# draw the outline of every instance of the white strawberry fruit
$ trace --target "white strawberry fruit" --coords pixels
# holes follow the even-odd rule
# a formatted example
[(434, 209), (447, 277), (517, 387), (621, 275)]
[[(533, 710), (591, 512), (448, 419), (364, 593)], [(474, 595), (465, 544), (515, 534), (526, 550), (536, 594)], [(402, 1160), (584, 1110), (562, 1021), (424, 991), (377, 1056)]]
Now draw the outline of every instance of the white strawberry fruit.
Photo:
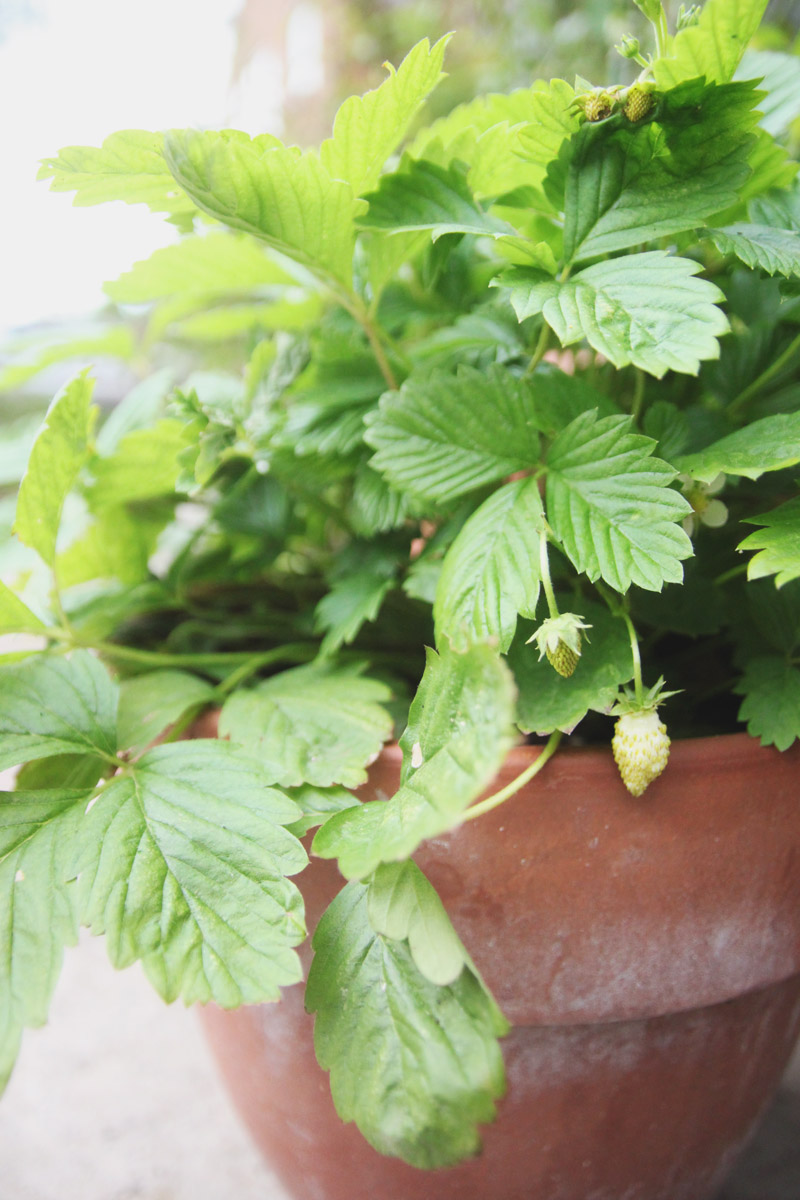
[(648, 708), (624, 713), (617, 720), (612, 741), (612, 750), (623, 782), (630, 793), (638, 798), (653, 780), (661, 774), (667, 765), (670, 743), (665, 724), (661, 721), (655, 708)]

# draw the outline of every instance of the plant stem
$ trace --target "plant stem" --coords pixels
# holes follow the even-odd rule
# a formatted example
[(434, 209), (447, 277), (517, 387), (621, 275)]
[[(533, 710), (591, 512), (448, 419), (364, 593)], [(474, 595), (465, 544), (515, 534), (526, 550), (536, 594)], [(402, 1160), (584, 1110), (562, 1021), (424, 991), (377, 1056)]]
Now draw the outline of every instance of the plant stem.
[(551, 329), (547, 322), (543, 320), (542, 327), (537, 343), (529, 363), (524, 373), (525, 377), (531, 375), (544, 357), (549, 345)]
[(644, 705), (644, 693), (640, 649), (637, 634), (631, 618), (624, 608), (620, 608), (619, 612), (627, 627), (629, 635), (633, 664), (633, 674), (636, 700), (639, 705)]
[(631, 406), (631, 415), (634, 421), (638, 424), (645, 392), (645, 373), (639, 368), (635, 368), (635, 386)]
[(667, 16), (662, 3), (660, 7), (659, 18), (655, 28), (657, 43), (657, 52), (659, 57), (666, 55), (669, 41), (669, 29)]
[(552, 733), (547, 743), (535, 760), (524, 771), (505, 787), (467, 810), (464, 816), (464, 820), (472, 820), (494, 809), (519, 791), (522, 787), (539, 773), (556, 751), (562, 737), (562, 732), (557, 730)]
[(737, 415), (755, 394), (776, 376), (800, 348), (800, 335), (799, 333), (777, 358), (755, 380), (739, 393), (727, 408), (727, 415)]
[[(153, 667), (213, 668), (228, 664), (241, 664), (249, 667), (255, 660), (254, 670), (269, 663), (282, 661), (303, 662), (312, 660), (318, 651), (316, 645), (309, 643), (292, 643), (255, 654), (251, 651), (176, 653), (145, 650), (103, 641), (84, 643), (75, 637), (71, 644), (76, 648), (91, 648), (108, 658)], [(64, 640), (59, 630), (50, 630), (48, 634), (58, 640)]]
[(379, 368), (390, 390), (398, 390), (398, 383), (389, 362), (376, 326), (369, 312), (361, 301), (356, 296), (346, 306), (353, 317), (361, 326), (369, 342)]
[(556, 600), (549, 569), (548, 540), (546, 530), (541, 530), (540, 535), (540, 572), (551, 619), (560, 616)]

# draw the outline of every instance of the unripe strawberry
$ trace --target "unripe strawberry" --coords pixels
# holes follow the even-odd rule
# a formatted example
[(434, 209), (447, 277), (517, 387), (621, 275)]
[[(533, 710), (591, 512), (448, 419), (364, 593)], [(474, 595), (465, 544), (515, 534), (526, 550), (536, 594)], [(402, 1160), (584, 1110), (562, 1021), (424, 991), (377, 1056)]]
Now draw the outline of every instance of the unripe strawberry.
[(611, 98), (604, 92), (596, 92), (586, 97), (583, 107), (588, 121), (593, 122), (597, 122), (606, 118), (611, 114), (612, 108)]
[(563, 613), (545, 620), (528, 641), (538, 643), (540, 661), (544, 655), (561, 677), (569, 678), (575, 670), (581, 654), (583, 632), (591, 627), (583, 622), (581, 617), (572, 613)]
[(665, 724), (661, 721), (655, 708), (623, 713), (617, 720), (612, 741), (612, 750), (623, 782), (630, 793), (638, 798), (653, 780), (661, 774), (667, 765), (670, 743)]
[(560, 676), (568, 678), (573, 674), (579, 660), (579, 654), (563, 641), (559, 640), (554, 650), (547, 647), (545, 651), (547, 659)]
[(639, 85), (633, 85), (629, 91), (623, 110), (625, 117), (633, 123), (640, 121), (649, 114), (653, 106), (653, 99), (652, 92)]

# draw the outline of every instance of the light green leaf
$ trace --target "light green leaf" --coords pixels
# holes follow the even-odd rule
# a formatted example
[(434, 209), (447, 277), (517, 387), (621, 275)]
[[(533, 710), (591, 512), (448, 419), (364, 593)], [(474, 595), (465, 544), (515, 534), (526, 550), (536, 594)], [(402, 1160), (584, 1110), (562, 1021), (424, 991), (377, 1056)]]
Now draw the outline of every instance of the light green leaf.
[(772, 226), (772, 227), (800, 232), (800, 180), (796, 179), (792, 187), (774, 191), (756, 197), (749, 203), (749, 214), (752, 221)]
[(76, 651), (68, 658), (39, 655), (27, 658), (18, 663), (0, 668), (0, 769), (31, 760), (66, 753), (89, 753), (107, 759), (116, 753), (117, 689), (104, 666), (87, 651)]
[(736, 72), (736, 79), (759, 79), (759, 88), (768, 94), (759, 104), (761, 128), (772, 137), (780, 137), (787, 132), (791, 124), (800, 114), (800, 59), (795, 54), (764, 50), (746, 50)]
[(105, 933), (110, 960), (118, 969), (140, 959), (151, 982), (167, 1002), (182, 997), (186, 1003), (212, 1001), (225, 1007), (278, 999), (279, 988), (299, 981), (302, 969), (293, 948), (305, 935), (302, 897), (286, 876), (299, 872), (308, 861), (301, 845), (283, 826), (298, 818), (299, 808), (281, 792), (269, 787), (263, 771), (233, 746), (213, 739), (164, 745), (146, 754), (131, 771), (112, 780), (91, 804), (81, 830), (80, 883), (83, 921), (96, 933)]
[(686, 498), (669, 486), (678, 472), (652, 454), (657, 443), (632, 431), (630, 417), (600, 417), (588, 412), (575, 419), (553, 442), (547, 460), (547, 512), (550, 525), (575, 567), (593, 580), (600, 578), (621, 593), (632, 584), (657, 592), (665, 582), (679, 582), (683, 576), (681, 561), (692, 554), (691, 540), (678, 524), (691, 510)]
[[(582, 638), (582, 651), (573, 675), (565, 679), (555, 671), (546, 658), (540, 659), (535, 644), (525, 644), (523, 637), (517, 638), (508, 658), (519, 688), (518, 723), (524, 733), (548, 734), (557, 729), (570, 733), (590, 710), (606, 712), (616, 700), (620, 685), (631, 678), (633, 669), (629, 637), (624, 623), (602, 606), (581, 600), (578, 613), (591, 627)], [(566, 597), (560, 599), (566, 612), (575, 602)]]
[(705, 235), (711, 239), (719, 251), (724, 254), (733, 254), (751, 268), (764, 270), (771, 275), (800, 276), (800, 234), (789, 230), (776, 229), (770, 226), (740, 223), (722, 228), (708, 230)]
[(375, 934), (367, 917), (367, 889), (352, 883), (340, 893), (321, 920), (313, 940), (315, 952), (307, 986), (306, 1006), (316, 1014), (315, 1045), (319, 1063), (331, 1072), (331, 1089), (341, 1119), (355, 1122), (368, 1141), (383, 1154), (393, 1154), (422, 1169), (450, 1165), (480, 1150), (477, 1124), (492, 1120), (495, 1101), (505, 1088), (502, 1058), (495, 1038), (509, 1028), (473, 973), (467, 970), (449, 987), (439, 988), (420, 974), (405, 943)]
[[(305, 295), (300, 294), (294, 299), (279, 300), (273, 303), (232, 304), (210, 308), (206, 311), (197, 312), (177, 320), (170, 319), (163, 325), (162, 332), (168, 337), (180, 340), (211, 342), (242, 338), (260, 331), (304, 329), (319, 317), (321, 310), (321, 299), (317, 294)], [(153, 319), (160, 321), (164, 315), (157, 309)]]
[(308, 783), (323, 787), (338, 783), (355, 788), (367, 780), (365, 766), (375, 758), (392, 731), (392, 719), (381, 704), (390, 698), (389, 689), (381, 683), (360, 677), (359, 668), (329, 667), (313, 664), (281, 672), (248, 691), (238, 691), (225, 702), (220, 721), (220, 734), (238, 742), (258, 761), (271, 781), (288, 787)]
[(0, 580), (0, 635), (11, 633), (42, 633), (46, 628), (42, 621)]
[[(514, 696), (510, 675), (496, 649), (487, 645), (475, 645), (462, 655), (443, 645), (440, 656), (429, 650), (428, 663), (409, 717), (409, 729), (418, 731), (400, 790), (388, 801), (371, 801), (333, 817), (317, 832), (312, 852), (324, 858), (338, 858), (340, 871), (348, 878), (364, 878), (384, 862), (400, 861), (410, 856), (423, 840), (437, 835), (459, 823), (466, 809), (497, 773), (511, 742)], [(408, 747), (409, 730), (403, 737), (404, 750)]]
[(714, 443), (699, 452), (681, 457), (677, 461), (678, 470), (704, 483), (710, 483), (721, 473), (743, 476), (755, 480), (768, 471), (780, 470), (800, 462), (800, 412), (770, 416), (757, 420)]
[(377, 934), (400, 941), (407, 940), (414, 963), (425, 978), (440, 987), (454, 983), (470, 960), (464, 947), (457, 935), (436, 891), (416, 864), (410, 861), (381, 865), (369, 880), (367, 906), (369, 923)]
[(752, 659), (734, 690), (745, 697), (738, 713), (739, 721), (746, 721), (749, 735), (761, 738), (762, 745), (775, 745), (778, 750), (787, 750), (800, 735), (800, 671), (783, 656), (765, 655)]
[(264, 144), (229, 131), (204, 133), (188, 131), (167, 135), (164, 154), (175, 179), (201, 209), (230, 227), (250, 233), (296, 261), (350, 289), (352, 285), (353, 225), (354, 201), (351, 186), (331, 178), (314, 153), (301, 153), (278, 144)]
[(180, 468), (179, 456), (190, 440), (186, 427), (180, 420), (164, 418), (148, 429), (133, 431), (122, 438), (116, 450), (109, 456), (95, 458), (91, 464), (94, 480), (87, 493), (91, 509), (96, 512), (130, 502), (147, 500), (174, 495)]
[(0, 391), (14, 391), (36, 375), (50, 366), (73, 359), (95, 362), (99, 358), (115, 358), (127, 361), (133, 357), (135, 346), (132, 330), (124, 326), (116, 325), (95, 333), (89, 332), (64, 338), (50, 334), (24, 346), (16, 353), (12, 350), (10, 360), (0, 371)]
[(76, 832), (90, 793), (86, 789), (0, 793), (0, 1092), (11, 1070), (23, 1026), (40, 1026), (46, 1022), (49, 1004), (61, 967), (64, 946), (76, 943), (78, 927), (73, 861)]
[(586, 122), (572, 142), (565, 197), (564, 255), (569, 264), (687, 230), (736, 203), (739, 189), (750, 175), (747, 159), (759, 115), (753, 111), (757, 97), (751, 84), (738, 83), (721, 86), (680, 88), (662, 99), (657, 119), (632, 128), (620, 118), (595, 124)]
[(505, 274), (501, 281), (511, 288), (511, 301), (520, 320), (541, 313), (565, 347), (585, 339), (618, 368), (632, 364), (660, 378), (669, 370), (696, 375), (701, 361), (719, 357), (718, 337), (728, 331), (728, 320), (716, 303), (724, 296), (710, 281), (694, 278), (701, 269), (701, 264), (654, 250), (609, 260), (587, 268), (563, 283), (541, 281), (541, 277), (515, 268)]
[(457, 647), (489, 638), (497, 638), (501, 651), (506, 652), (513, 638), (518, 614), (534, 617), (540, 589), (539, 536), (545, 525), (538, 479), (528, 478), (506, 484), (485, 501), (467, 521), (445, 557), (434, 604), (437, 645), (446, 637)]
[(431, 47), (427, 38), (419, 42), (409, 53), (396, 71), (389, 62), (384, 64), (390, 76), (377, 88), (360, 97), (354, 96), (346, 100), (339, 109), (334, 120), (333, 136), (321, 145), (320, 158), (330, 177), (351, 183), (354, 194), (359, 195), (376, 185), (384, 163), (402, 142), (415, 115), (425, 100), (444, 76), (442, 69), (445, 51), (450, 35), (445, 35)]
[(653, 63), (653, 76), (659, 88), (669, 88), (685, 80), (703, 76), (709, 81), (725, 82), (731, 79), (750, 39), (758, 28), (767, 5), (767, 0), (705, 0), (698, 23), (683, 29), (671, 40), (667, 53)]
[(324, 656), (333, 653), (343, 645), (350, 644), (355, 638), (364, 624), (375, 620), (386, 595), (393, 585), (392, 575), (366, 567), (347, 574), (334, 582), (330, 590), (320, 601), (315, 610), (315, 630), (326, 633), (319, 651)]
[(352, 501), (352, 523), (359, 533), (370, 535), (396, 528), (406, 520), (408, 508), (406, 497), (387, 483), (380, 475), (365, 463), (356, 470)]
[(764, 514), (744, 519), (749, 523), (766, 527), (752, 533), (737, 546), (738, 551), (759, 550), (748, 563), (748, 579), (756, 579), (775, 574), (777, 587), (781, 587), (788, 582), (800, 576), (800, 498), (795, 498)]
[(74, 203), (79, 206), (92, 205), (108, 201), (122, 200), (129, 204), (146, 203), (152, 211), (185, 217), (184, 226), (191, 227), (191, 217), (196, 211), (194, 204), (175, 184), (164, 157), (164, 134), (138, 130), (123, 130), (112, 134), (104, 141), (102, 147), (72, 146), (62, 149), (56, 157), (43, 160), (38, 179), (52, 179), (51, 191), (76, 191)]
[(383, 176), (378, 189), (364, 197), (369, 203), (369, 211), (358, 219), (359, 228), (395, 233), (430, 230), (434, 241), (446, 234), (463, 233), (497, 237), (514, 234), (514, 227), (483, 211), (467, 185), (468, 167), (458, 161), (445, 168), (424, 160), (413, 160), (406, 158), (397, 172)]
[(15, 531), (21, 540), (36, 550), (49, 566), (55, 561), (56, 542), (64, 501), (74, 485), (88, 454), (88, 441), (94, 416), (91, 401), (93, 382), (85, 371), (65, 386), (56, 396), (48, 410), (44, 425), (34, 444), (25, 474), (20, 485), (16, 512)]
[(520, 143), (522, 152), (526, 160), (538, 164), (544, 171), (558, 156), (564, 142), (581, 128), (581, 116), (573, 105), (575, 91), (568, 83), (557, 78), (547, 83), (537, 82), (531, 89), (528, 123), (520, 132)]
[(306, 784), (287, 790), (287, 794), (292, 798), (302, 811), (302, 816), (287, 827), (296, 837), (301, 838), (312, 829), (323, 824), (334, 814), (355, 806), (360, 803), (353, 793), (342, 787), (318, 788), (312, 785)]
[(539, 441), (536, 429), (532, 384), (497, 366), (484, 373), (462, 365), (455, 377), (449, 372), (432, 372), (410, 377), (398, 391), (384, 393), (378, 412), (369, 414), (365, 439), (376, 451), (370, 465), (382, 474), (393, 487), (444, 502), (538, 462)]
[(175, 381), (173, 370), (168, 367), (150, 373), (145, 379), (135, 385), (104, 419), (95, 439), (95, 449), (99, 455), (108, 456), (117, 449), (122, 438), (129, 433), (153, 426), (164, 413), (167, 397)]
[(179, 670), (163, 669), (121, 681), (118, 714), (118, 743), (121, 750), (140, 752), (148, 746), (171, 725), (181, 718), (188, 710), (208, 704), (216, 693), (210, 683), (194, 675)]
[(94, 579), (115, 579), (127, 585), (136, 585), (148, 578), (148, 561), (155, 548), (158, 537), (171, 515), (170, 507), (166, 504), (147, 507), (141, 504), (134, 514), (122, 505), (108, 505), (80, 538), (70, 544), (56, 559), (60, 586), (66, 588)]

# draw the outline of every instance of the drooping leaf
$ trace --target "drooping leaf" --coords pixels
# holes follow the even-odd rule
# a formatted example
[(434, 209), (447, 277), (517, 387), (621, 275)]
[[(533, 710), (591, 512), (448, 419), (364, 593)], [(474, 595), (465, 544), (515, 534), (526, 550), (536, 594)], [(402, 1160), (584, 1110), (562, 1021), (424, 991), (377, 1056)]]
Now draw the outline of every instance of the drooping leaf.
[(348, 878), (364, 878), (382, 862), (400, 861), (410, 856), (421, 842), (458, 824), (466, 808), (481, 793), (499, 769), (511, 740), (514, 692), (509, 672), (495, 648), (477, 643), (461, 655), (444, 644), (440, 656), (429, 650), (428, 664), (410, 714), (409, 725), (420, 732), (411, 756), (412, 773), (404, 769), (405, 779), (398, 792), (388, 801), (371, 801), (333, 817), (317, 832), (312, 851), (324, 858), (338, 858), (340, 871)]
[(721, 473), (743, 476), (755, 480), (768, 471), (780, 470), (800, 462), (800, 413), (786, 413), (762, 418), (736, 431), (696, 453), (683, 456), (676, 461), (679, 470), (704, 483), (710, 483)]
[(384, 64), (390, 75), (380, 86), (362, 96), (352, 96), (342, 104), (335, 117), (332, 137), (323, 143), (320, 149), (321, 162), (332, 178), (346, 181), (352, 186), (354, 194), (359, 195), (376, 185), (384, 163), (402, 142), (415, 115), (428, 96), (444, 76), (442, 69), (445, 51), (450, 35), (445, 35), (431, 47), (427, 38), (421, 41), (410, 51), (396, 71), (389, 62)]
[(786, 750), (800, 735), (800, 670), (785, 657), (774, 655), (762, 655), (751, 659), (734, 691), (745, 697), (739, 711), (739, 720), (747, 722), (748, 731), (752, 736), (761, 738), (762, 745), (775, 745), (778, 750)]
[(248, 690), (234, 693), (225, 704), (220, 721), (220, 733), (241, 744), (258, 761), (272, 782), (288, 787), (308, 783), (323, 787), (338, 783), (354, 788), (366, 781), (366, 765), (375, 758), (392, 731), (392, 719), (382, 705), (391, 695), (383, 683), (361, 677), (357, 669), (313, 664), (284, 671)]
[(407, 940), (414, 963), (425, 978), (440, 986), (453, 984), (469, 961), (469, 956), (457, 935), (436, 891), (416, 864), (409, 860), (404, 863), (382, 864), (369, 879), (367, 905), (369, 923), (376, 933), (401, 941)]
[(789, 230), (776, 229), (770, 226), (741, 223), (707, 231), (707, 235), (722, 254), (733, 254), (751, 268), (764, 270), (771, 275), (800, 276), (800, 233)]
[[(624, 623), (601, 606), (589, 601), (581, 601), (579, 614), (590, 627), (582, 638), (580, 658), (572, 676), (563, 679), (545, 658), (540, 659), (535, 644), (526, 644), (521, 636), (516, 640), (508, 657), (519, 689), (518, 724), (524, 733), (548, 734), (557, 729), (570, 733), (590, 710), (607, 712), (616, 698), (620, 685), (631, 678), (633, 669), (629, 637)], [(563, 605), (566, 612), (571, 601), (564, 596)]]
[(116, 753), (117, 689), (104, 666), (87, 651), (76, 651), (68, 658), (45, 655), (32, 656), (14, 664), (0, 668), (0, 769), (35, 759), (66, 753), (88, 753), (107, 759)]
[(632, 431), (630, 417), (598, 417), (590, 412), (576, 418), (553, 442), (547, 460), (547, 516), (553, 531), (577, 570), (586, 573), (591, 580), (601, 578), (617, 591), (626, 592), (631, 583), (658, 592), (665, 582), (679, 582), (682, 577), (681, 560), (692, 555), (691, 541), (678, 523), (691, 511), (687, 499), (669, 486), (678, 472), (653, 454), (655, 442)]
[(450, 987), (438, 987), (420, 974), (405, 943), (375, 934), (367, 917), (367, 888), (350, 883), (329, 907), (314, 936), (315, 955), (306, 991), (307, 1010), (316, 1013), (315, 1046), (319, 1063), (331, 1072), (332, 1094), (341, 1119), (356, 1122), (365, 1138), (382, 1153), (396, 1155), (421, 1168), (450, 1165), (478, 1151), (480, 1144), (476, 1126), (494, 1117), (494, 1102), (504, 1091), (504, 1071), (496, 1037), (508, 1031), (506, 1023), (472, 972), (466, 969)]
[(446, 637), (457, 647), (489, 638), (497, 638), (501, 651), (506, 651), (513, 638), (518, 614), (534, 617), (540, 589), (539, 538), (544, 526), (544, 517), (537, 478), (527, 478), (506, 484), (485, 501), (467, 521), (445, 557), (437, 589), (434, 613), (438, 645)]
[(383, 176), (377, 191), (369, 193), (365, 198), (369, 203), (369, 211), (358, 219), (359, 228), (394, 233), (429, 230), (434, 241), (446, 234), (463, 233), (497, 237), (514, 234), (513, 227), (484, 211), (473, 196), (467, 183), (468, 170), (465, 164), (456, 162), (445, 168), (424, 160), (405, 159), (399, 171)]
[(744, 519), (749, 523), (765, 526), (744, 539), (736, 548), (740, 551), (753, 550), (760, 551), (748, 562), (748, 579), (756, 579), (775, 574), (778, 588), (800, 576), (800, 498), (795, 498), (764, 514)]
[(36, 550), (49, 566), (54, 562), (57, 536), (64, 502), (88, 456), (88, 441), (94, 414), (91, 404), (93, 382), (85, 371), (65, 386), (57, 395), (48, 410), (44, 425), (34, 444), (25, 474), (20, 485), (14, 530), (22, 541)]
[(112, 780), (92, 803), (81, 828), (80, 884), (83, 921), (96, 933), (105, 933), (110, 960), (118, 969), (140, 959), (151, 982), (168, 1002), (181, 996), (186, 1003), (212, 1001), (225, 1007), (277, 999), (280, 987), (299, 981), (302, 970), (293, 948), (305, 935), (302, 898), (287, 876), (301, 871), (307, 860), (301, 844), (283, 827), (299, 817), (299, 809), (287, 796), (271, 787), (261, 768), (232, 745), (214, 739), (164, 745), (148, 752), (130, 771)]
[(669, 88), (685, 80), (703, 76), (709, 81), (724, 82), (731, 79), (750, 39), (758, 28), (767, 5), (767, 0), (706, 0), (697, 23), (683, 29), (672, 38), (666, 53), (654, 61), (653, 76), (659, 88)]
[(44, 623), (20, 600), (16, 594), (0, 581), (0, 635), (11, 633), (42, 633), (45, 629)]
[(349, 289), (352, 284), (353, 224), (354, 200), (350, 185), (331, 178), (314, 153), (301, 153), (278, 143), (264, 144), (232, 132), (185, 132), (167, 135), (164, 154), (175, 179), (201, 209), (232, 228), (252, 234), (303, 265)]
[(444, 502), (538, 462), (539, 442), (534, 416), (532, 385), (495, 366), (484, 373), (469, 367), (460, 367), (455, 377), (451, 373), (435, 372), (408, 379), (398, 391), (384, 394), (378, 411), (368, 416), (365, 440), (377, 451), (370, 463), (396, 488)]
[(638, 245), (688, 229), (735, 203), (739, 189), (750, 173), (747, 158), (758, 116), (753, 110), (757, 97), (751, 84), (739, 83), (701, 88), (694, 84), (664, 96), (656, 118), (633, 129), (620, 117), (595, 124), (586, 122), (571, 144), (565, 196), (564, 255), (570, 263)]
[(215, 695), (213, 686), (201, 678), (180, 670), (162, 669), (124, 680), (120, 686), (117, 729), (119, 749), (139, 752), (147, 747), (169, 726), (178, 720), (189, 710), (209, 703)]
[(716, 303), (724, 296), (710, 281), (696, 278), (701, 264), (657, 251), (621, 256), (586, 268), (563, 283), (542, 280), (541, 275), (514, 268), (500, 280), (511, 288), (510, 298), (520, 320), (541, 313), (565, 347), (585, 339), (618, 368), (632, 364), (660, 378), (669, 370), (696, 375), (701, 361), (719, 356), (718, 337), (728, 331), (728, 320)]
[(795, 54), (766, 50), (746, 50), (736, 72), (736, 79), (759, 79), (759, 90), (767, 92), (766, 97), (759, 102), (761, 128), (772, 137), (781, 137), (800, 113), (800, 59)]

